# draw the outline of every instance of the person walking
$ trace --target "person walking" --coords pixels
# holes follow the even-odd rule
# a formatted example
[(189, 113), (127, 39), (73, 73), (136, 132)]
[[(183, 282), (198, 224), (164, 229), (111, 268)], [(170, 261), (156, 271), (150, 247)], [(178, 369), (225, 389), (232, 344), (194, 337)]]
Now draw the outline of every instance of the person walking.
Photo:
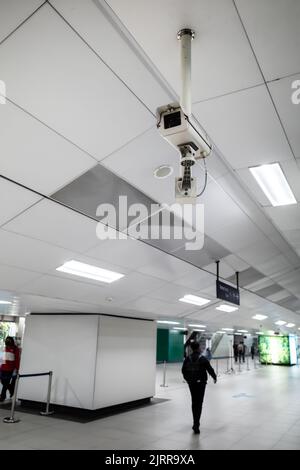
[(239, 363), (241, 363), (242, 358), (244, 354), (244, 345), (242, 341), (240, 341), (237, 348), (238, 352)]
[(204, 396), (207, 383), (207, 371), (211, 376), (216, 384), (217, 382), (217, 377), (214, 370), (205, 356), (201, 356), (200, 347), (198, 342), (191, 343), (192, 354), (184, 359), (182, 367), (182, 373), (184, 378), (188, 385), (190, 390), (192, 403), (193, 425), (192, 430), (193, 428), (195, 434), (200, 434), (200, 420)]
[(12, 337), (8, 336), (5, 341), (5, 347), (3, 355), (2, 363), (0, 367), (0, 374), (2, 386), (2, 389), (0, 397), (0, 402), (4, 402), (6, 398), (7, 389), (10, 394), (10, 398), (12, 398), (14, 391), (15, 384), (14, 373), (17, 373), (19, 369), (20, 357), (19, 350), (14, 341)]
[(251, 355), (253, 361), (254, 359), (255, 352), (255, 348), (254, 344), (252, 344), (251, 349)]
[(234, 342), (233, 349), (234, 353), (234, 357), (236, 364), (238, 361), (238, 345), (235, 343)]

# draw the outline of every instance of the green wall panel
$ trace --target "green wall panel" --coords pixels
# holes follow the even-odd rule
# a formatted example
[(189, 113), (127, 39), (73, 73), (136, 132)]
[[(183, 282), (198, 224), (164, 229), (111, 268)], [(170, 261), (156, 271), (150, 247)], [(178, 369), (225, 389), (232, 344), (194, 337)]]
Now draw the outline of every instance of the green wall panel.
[(183, 340), (183, 336), (179, 331), (171, 330), (169, 332), (169, 351), (168, 358), (169, 362), (179, 362), (183, 361), (184, 352), (183, 349), (184, 345)]
[(156, 359), (157, 357), (157, 362), (163, 362), (164, 360), (168, 361), (169, 340), (169, 330), (167, 329), (157, 329), (157, 354)]

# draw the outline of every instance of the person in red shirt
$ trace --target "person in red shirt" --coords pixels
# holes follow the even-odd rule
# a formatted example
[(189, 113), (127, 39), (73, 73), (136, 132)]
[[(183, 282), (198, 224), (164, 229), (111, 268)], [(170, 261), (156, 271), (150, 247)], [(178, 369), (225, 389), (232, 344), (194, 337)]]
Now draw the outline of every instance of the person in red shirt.
[(14, 341), (12, 337), (8, 336), (5, 341), (5, 347), (3, 355), (2, 363), (0, 367), (0, 372), (1, 382), (3, 386), (0, 397), (0, 402), (5, 402), (7, 389), (12, 397), (14, 393), (15, 380), (13, 380), (13, 375), (14, 371), (18, 372), (19, 368), (20, 358), (19, 350)]

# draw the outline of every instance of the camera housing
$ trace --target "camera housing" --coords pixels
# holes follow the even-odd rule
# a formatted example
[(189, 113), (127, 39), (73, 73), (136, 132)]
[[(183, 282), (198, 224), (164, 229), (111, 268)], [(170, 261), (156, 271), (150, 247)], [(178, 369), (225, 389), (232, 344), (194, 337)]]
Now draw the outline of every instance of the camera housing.
[(191, 153), (195, 159), (207, 157), (211, 151), (211, 146), (205, 138), (201, 134), (192, 118), (185, 115), (179, 104), (175, 102), (158, 108), (157, 111), (157, 116), (158, 122), (157, 127), (162, 137), (170, 143), (175, 148), (180, 151), (180, 148), (188, 145)]

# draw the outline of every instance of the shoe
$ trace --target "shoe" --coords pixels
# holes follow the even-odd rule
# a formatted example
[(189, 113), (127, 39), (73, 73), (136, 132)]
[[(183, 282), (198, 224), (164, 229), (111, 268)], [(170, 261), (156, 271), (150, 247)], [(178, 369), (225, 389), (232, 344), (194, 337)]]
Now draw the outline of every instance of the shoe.
[(195, 434), (200, 434), (200, 431), (199, 426), (195, 426), (195, 424), (192, 428)]

